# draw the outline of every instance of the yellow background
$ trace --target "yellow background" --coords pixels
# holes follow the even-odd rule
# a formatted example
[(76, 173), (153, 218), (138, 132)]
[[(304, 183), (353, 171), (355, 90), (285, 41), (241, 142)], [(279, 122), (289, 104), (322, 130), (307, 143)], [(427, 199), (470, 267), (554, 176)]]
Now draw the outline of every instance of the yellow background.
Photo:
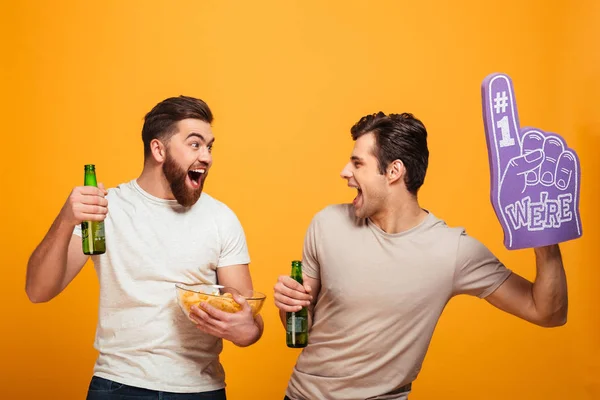
[(291, 260), (300, 257), (304, 233), (313, 214), (328, 204), (350, 201), (354, 194), (338, 176), (351, 151), (350, 126), (363, 115), (378, 111), (415, 113), (428, 127), (431, 163), (420, 197), (422, 204), (452, 225), (463, 225), (515, 271), (532, 280), (535, 274), (532, 250), (508, 252), (502, 245), (502, 232), (489, 201), (489, 171), (481, 114), (480, 83), (489, 72), (506, 72), (513, 78), (522, 124), (557, 132), (579, 153), (582, 169), (581, 209), (584, 237), (562, 245), (569, 285), (570, 315), (566, 327), (544, 330), (496, 310), (484, 301), (466, 297), (452, 299), (442, 317), (410, 400), (443, 399), (600, 399), (600, 308), (598, 298), (598, 223), (600, 120), (598, 110), (600, 87), (600, 4), (596, 1), (507, 0), (503, 2), (469, 1), (310, 1), (73, 1), (41, 2), (29, 1), (2, 2), (0, 15), (2, 70), (2, 156), (0, 160), (1, 307), (0, 384), (2, 399), (84, 399), (96, 353), (92, 346), (97, 313), (98, 284), (90, 263), (62, 294), (49, 303), (33, 305), (25, 298), (24, 281), (27, 259), (45, 233), (73, 186), (83, 184), (83, 163), (96, 163), (99, 180), (111, 187), (138, 176), (142, 166), (142, 116), (162, 98), (182, 94), (204, 98), (215, 112), (215, 162), (205, 190), (231, 207), (243, 222), (250, 249), (255, 287), (269, 295), (262, 313), (267, 323), (263, 339), (245, 350), (226, 344), (223, 355), (230, 399), (281, 399), (298, 351), (287, 348), (271, 295), (278, 274), (288, 274)]

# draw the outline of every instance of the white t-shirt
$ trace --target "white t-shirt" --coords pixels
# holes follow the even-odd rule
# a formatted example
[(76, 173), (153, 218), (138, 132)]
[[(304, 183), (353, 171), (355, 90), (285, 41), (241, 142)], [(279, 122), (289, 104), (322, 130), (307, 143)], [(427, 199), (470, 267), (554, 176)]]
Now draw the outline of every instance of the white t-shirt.
[[(190, 284), (205, 282), (217, 283), (217, 268), (250, 263), (244, 231), (235, 214), (225, 205), (204, 192), (195, 205), (186, 210), (174, 200), (159, 199), (142, 190), (137, 181), (133, 180), (108, 190), (108, 214), (105, 220), (106, 253), (92, 257), (100, 284), (99, 316), (94, 347), (100, 352), (94, 367), (94, 375), (129, 385), (155, 390), (185, 393), (215, 390), (225, 387), (224, 371), (219, 361), (219, 355), (222, 349), (222, 340), (202, 332), (185, 316), (177, 304), (175, 284), (179, 282)], [(73, 232), (81, 237), (79, 225)]]

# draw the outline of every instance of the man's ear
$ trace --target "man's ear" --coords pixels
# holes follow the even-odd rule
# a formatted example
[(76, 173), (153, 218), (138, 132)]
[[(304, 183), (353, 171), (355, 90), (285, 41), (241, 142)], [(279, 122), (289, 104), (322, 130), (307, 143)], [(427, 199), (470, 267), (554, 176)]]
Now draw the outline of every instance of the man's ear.
[(150, 143), (150, 147), (152, 156), (156, 162), (161, 163), (165, 162), (166, 156), (166, 147), (161, 141), (157, 139), (153, 139)]
[(403, 180), (406, 172), (406, 168), (401, 160), (397, 159), (390, 163), (387, 169), (387, 178), (389, 183), (393, 183), (399, 180)]

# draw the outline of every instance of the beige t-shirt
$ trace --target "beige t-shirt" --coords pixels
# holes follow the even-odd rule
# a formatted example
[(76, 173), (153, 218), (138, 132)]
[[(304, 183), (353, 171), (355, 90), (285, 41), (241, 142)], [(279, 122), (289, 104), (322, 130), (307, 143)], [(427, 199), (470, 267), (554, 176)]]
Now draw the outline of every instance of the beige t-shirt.
[[(250, 263), (244, 231), (235, 214), (224, 204), (204, 192), (196, 204), (186, 210), (175, 201), (156, 198), (144, 190), (133, 180), (108, 191), (109, 212), (105, 221), (106, 253), (92, 258), (100, 283), (99, 312), (95, 346), (99, 353), (94, 368), (94, 375), (129, 385), (155, 390), (174, 392), (197, 392), (221, 389), (225, 386), (224, 373), (219, 357), (222, 347), (222, 340), (202, 332), (185, 316), (177, 304), (175, 284), (179, 282), (190, 284), (204, 282), (216, 283), (217, 268)], [(76, 227), (74, 234), (81, 235), (80, 227)]]
[(490, 294), (507, 279), (511, 272), (480, 242), (466, 234), (463, 228), (451, 228), (431, 213), (416, 227), (398, 234), (387, 234), (369, 220), (355, 218), (352, 205), (336, 205), (327, 207), (315, 216), (306, 235), (303, 258), (303, 273), (320, 280), (321, 288), (314, 310), (312, 327), (309, 333), (309, 344), (301, 353), (294, 368), (286, 393), (293, 400), (334, 399), (338, 400), (391, 399), (403, 398), (401, 394), (391, 394), (394, 390), (413, 381), (418, 375), (436, 324), (446, 304), (453, 295), (468, 294), (482, 298)]

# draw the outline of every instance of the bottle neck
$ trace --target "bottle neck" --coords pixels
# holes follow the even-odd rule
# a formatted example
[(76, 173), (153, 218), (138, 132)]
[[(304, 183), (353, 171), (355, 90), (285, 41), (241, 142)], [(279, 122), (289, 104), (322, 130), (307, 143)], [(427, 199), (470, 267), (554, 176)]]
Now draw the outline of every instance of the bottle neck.
[(300, 266), (293, 266), (292, 268), (291, 277), (298, 282), (302, 284), (303, 282), (302, 274), (302, 270)]
[(84, 181), (84, 185), (87, 186), (97, 186), (96, 176), (94, 171), (86, 171), (85, 174)]

